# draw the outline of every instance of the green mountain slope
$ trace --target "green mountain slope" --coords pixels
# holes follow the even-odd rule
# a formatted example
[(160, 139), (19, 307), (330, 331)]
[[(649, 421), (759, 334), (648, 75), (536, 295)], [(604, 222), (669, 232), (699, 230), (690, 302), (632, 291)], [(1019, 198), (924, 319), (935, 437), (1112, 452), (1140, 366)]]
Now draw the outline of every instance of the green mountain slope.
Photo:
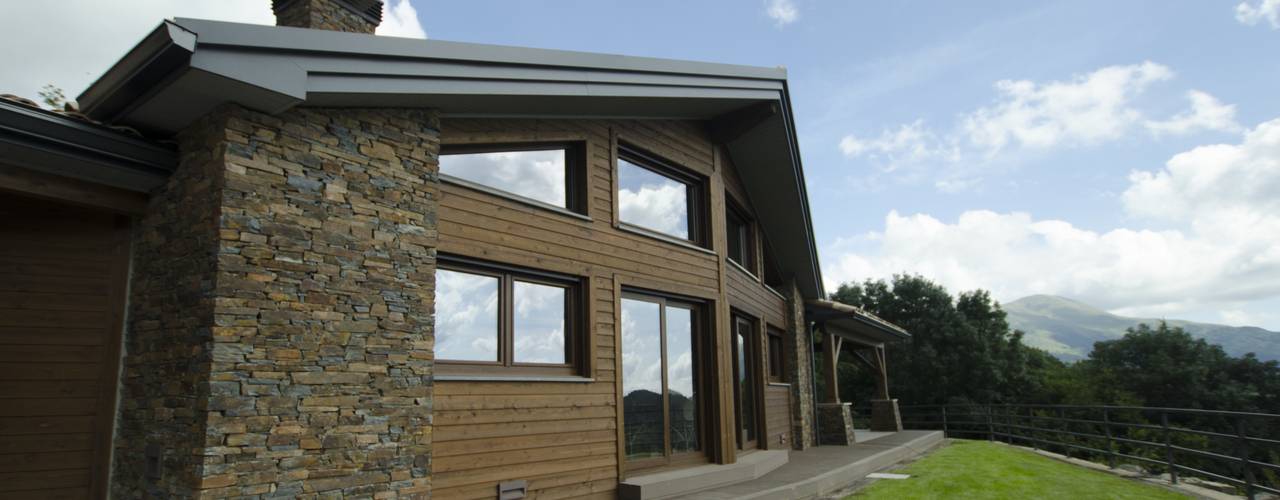
[[(1076, 360), (1085, 358), (1091, 350), (1094, 342), (1119, 338), (1125, 333), (1125, 329), (1141, 323), (1155, 325), (1160, 319), (1122, 317), (1074, 300), (1052, 295), (1032, 295), (1003, 305), (1011, 327), (1026, 332), (1026, 343), (1047, 350), (1063, 360)], [(1240, 356), (1252, 351), (1262, 360), (1280, 360), (1280, 332), (1274, 332), (1255, 327), (1236, 327), (1168, 319), (1168, 325), (1182, 327), (1193, 336), (1221, 346), (1231, 355)]]

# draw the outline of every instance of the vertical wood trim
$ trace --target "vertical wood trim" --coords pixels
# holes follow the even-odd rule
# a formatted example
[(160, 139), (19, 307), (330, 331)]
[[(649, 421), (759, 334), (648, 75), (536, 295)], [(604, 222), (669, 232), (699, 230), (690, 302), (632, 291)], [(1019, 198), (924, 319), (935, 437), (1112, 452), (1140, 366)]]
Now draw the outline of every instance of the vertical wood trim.
[(116, 216), (114, 222), (112, 241), (113, 256), (110, 275), (108, 331), (105, 337), (101, 374), (98, 379), (102, 385), (98, 388), (97, 414), (94, 431), (94, 459), (91, 471), (90, 494), (92, 498), (105, 499), (108, 495), (113, 445), (113, 435), (118, 394), (118, 385), (123, 334), (125, 327), (128, 283), (130, 263), (130, 219), (123, 216)]
[(616, 227), (620, 224), (619, 203), (618, 197), (619, 187), (618, 154), (618, 133), (615, 127), (609, 126), (609, 168), (611, 183), (611, 190), (610, 197), (612, 206), (611, 223), (612, 227)]
[[(732, 363), (733, 342), (731, 332), (733, 327), (728, 295), (726, 253), (724, 217), (714, 216), (709, 217), (711, 230), (711, 248), (717, 255), (717, 271), (718, 299), (715, 304), (715, 314), (713, 347), (717, 355), (715, 359), (718, 365), (714, 371), (716, 375), (715, 387), (720, 391), (717, 410), (720, 427), (714, 459), (717, 463), (728, 464), (736, 462), (736, 447), (737, 439), (735, 426)], [(724, 188), (722, 175), (711, 175), (709, 181), (710, 211), (714, 214), (723, 214), (725, 209)], [(712, 146), (712, 170), (717, 173), (723, 173), (722, 159), (718, 148)]]
[(612, 277), (614, 313), (614, 341), (615, 397), (616, 421), (617, 475), (619, 482), (624, 481), (626, 477), (625, 433), (624, 424), (623, 380), (624, 376), (623, 369), (622, 346), (622, 287), (619, 275), (615, 273)]
[(765, 399), (767, 395), (767, 367), (765, 363), (765, 345), (767, 341), (767, 333), (765, 321), (762, 317), (754, 324), (754, 337), (753, 342), (755, 346), (753, 355), (755, 359), (751, 361), (755, 367), (755, 371), (753, 375), (756, 395), (755, 402), (756, 409), (757, 447), (761, 449), (770, 449), (767, 405)]

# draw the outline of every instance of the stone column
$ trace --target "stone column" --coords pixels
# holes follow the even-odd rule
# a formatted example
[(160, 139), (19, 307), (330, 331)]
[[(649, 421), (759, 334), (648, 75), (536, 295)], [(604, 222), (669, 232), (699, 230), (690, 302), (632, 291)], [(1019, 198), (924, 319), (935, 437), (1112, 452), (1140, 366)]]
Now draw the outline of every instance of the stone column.
[[(438, 117), (433, 111), (405, 110), (295, 109), (276, 117), (227, 106), (184, 133), (182, 164), (142, 230), (143, 247), (164, 256), (180, 253), (197, 263), (164, 276), (178, 293), (134, 292), (134, 308), (152, 312), (131, 322), (127, 375), (138, 379), (125, 385), (118, 436), (114, 493), (125, 498), (142, 491), (181, 496), (226, 497), (260, 495), (430, 495), (434, 283), (438, 189)], [(166, 373), (146, 371), (161, 361), (183, 367)], [(154, 472), (148, 450), (160, 449), (161, 466)], [(151, 281), (153, 270), (138, 269), (134, 280)], [(164, 306), (174, 299), (201, 307)], [(202, 206), (188, 201), (208, 198)]]
[(790, 348), (785, 350), (789, 357), (786, 364), (790, 371), (789, 377), (793, 394), (792, 401), (792, 445), (794, 449), (803, 450), (816, 444), (813, 426), (814, 419), (813, 406), (813, 379), (811, 351), (812, 341), (804, 311), (804, 300), (797, 285), (792, 281), (789, 286), (787, 327), (789, 336)]

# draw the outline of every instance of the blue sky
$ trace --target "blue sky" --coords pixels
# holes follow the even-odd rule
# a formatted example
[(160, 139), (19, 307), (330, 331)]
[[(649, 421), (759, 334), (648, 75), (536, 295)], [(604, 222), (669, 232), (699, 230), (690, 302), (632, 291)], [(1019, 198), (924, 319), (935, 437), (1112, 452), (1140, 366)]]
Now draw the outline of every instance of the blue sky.
[[(916, 271), (957, 291), (984, 287), (1006, 302), (1034, 292), (1066, 295), (1121, 313), (1280, 328), (1280, 80), (1280, 0), (885, 2), (815, 0), (659, 1), (466, 1), (390, 0), (387, 33), (436, 39), (787, 67), (827, 285)], [(77, 0), (67, 24), (85, 23), (97, 37), (66, 41), (32, 73), (47, 77), (0, 76), (0, 86), (30, 95), (39, 81), (57, 81), (74, 94), (163, 17), (185, 16), (271, 23), (267, 0), (138, 0), (138, 9), (122, 13)], [(52, 36), (29, 27), (11, 26), (1, 38), (15, 54)]]

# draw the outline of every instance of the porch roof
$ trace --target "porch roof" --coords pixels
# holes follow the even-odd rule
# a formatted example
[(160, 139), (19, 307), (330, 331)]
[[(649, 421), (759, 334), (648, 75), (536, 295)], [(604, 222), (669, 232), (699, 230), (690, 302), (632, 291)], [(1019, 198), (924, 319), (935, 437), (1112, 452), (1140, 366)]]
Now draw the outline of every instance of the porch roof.
[(828, 332), (859, 344), (878, 345), (889, 342), (895, 342), (907, 339), (911, 336), (906, 330), (858, 307), (830, 300), (816, 299), (806, 301), (806, 313), (811, 321), (822, 323)]

